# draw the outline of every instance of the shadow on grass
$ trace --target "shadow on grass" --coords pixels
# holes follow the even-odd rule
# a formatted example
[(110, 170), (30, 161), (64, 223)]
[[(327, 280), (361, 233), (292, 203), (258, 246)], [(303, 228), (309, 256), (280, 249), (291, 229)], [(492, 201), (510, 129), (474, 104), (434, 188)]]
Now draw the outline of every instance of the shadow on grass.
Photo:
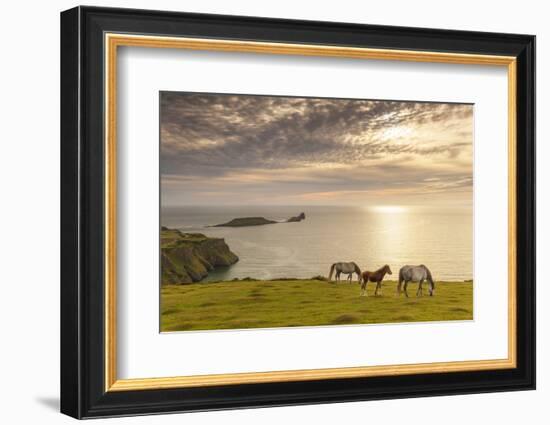
[(331, 322), (331, 323), (336, 324), (349, 324), (357, 322), (360, 319), (356, 316), (351, 314), (344, 314), (334, 318)]
[(468, 309), (460, 308), (450, 308), (449, 311), (454, 312), (469, 313), (470, 311)]
[(400, 315), (402, 316), (398, 316), (391, 320), (398, 322), (410, 322), (414, 321), (414, 318), (412, 316), (406, 315)]

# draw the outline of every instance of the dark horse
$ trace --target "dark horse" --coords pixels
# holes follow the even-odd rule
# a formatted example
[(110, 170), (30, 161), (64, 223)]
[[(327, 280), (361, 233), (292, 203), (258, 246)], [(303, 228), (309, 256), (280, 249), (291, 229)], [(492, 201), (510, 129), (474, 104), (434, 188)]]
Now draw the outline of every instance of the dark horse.
[(378, 295), (378, 291), (381, 287), (381, 283), (385, 276), (387, 274), (391, 275), (392, 273), (390, 267), (386, 264), (381, 268), (373, 272), (369, 271), (365, 271), (362, 273), (361, 296), (367, 296), (367, 285), (368, 281), (377, 283), (375, 291), (375, 296)]

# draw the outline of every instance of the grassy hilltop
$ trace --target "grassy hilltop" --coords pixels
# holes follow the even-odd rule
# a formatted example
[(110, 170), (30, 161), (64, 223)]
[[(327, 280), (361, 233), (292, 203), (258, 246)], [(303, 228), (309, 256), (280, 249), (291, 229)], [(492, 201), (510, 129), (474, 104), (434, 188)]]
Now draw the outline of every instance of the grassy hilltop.
[(374, 285), (369, 283), (369, 297), (360, 297), (360, 288), (357, 282), (336, 284), (314, 279), (310, 280), (282, 280), (262, 281), (250, 280), (184, 285), (169, 285), (161, 287), (161, 331), (172, 331), (258, 328), (357, 324), (465, 320), (473, 319), (473, 282), (437, 282), (435, 297), (427, 297), (427, 285), (424, 285), (424, 297), (415, 297), (417, 284), (409, 284), (409, 298), (395, 296), (397, 282), (385, 281), (382, 286), (382, 296), (373, 297)]

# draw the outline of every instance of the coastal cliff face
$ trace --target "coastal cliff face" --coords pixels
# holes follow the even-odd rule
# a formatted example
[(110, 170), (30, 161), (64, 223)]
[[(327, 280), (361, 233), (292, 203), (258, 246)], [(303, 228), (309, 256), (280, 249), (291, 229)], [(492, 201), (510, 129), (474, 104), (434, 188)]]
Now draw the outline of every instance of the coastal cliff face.
[(205, 278), (211, 270), (217, 267), (232, 265), (238, 261), (238, 257), (232, 252), (222, 238), (210, 238), (200, 233), (183, 233), (178, 230), (163, 228), (161, 232), (161, 279), (162, 285), (175, 284), (185, 284), (199, 281)]

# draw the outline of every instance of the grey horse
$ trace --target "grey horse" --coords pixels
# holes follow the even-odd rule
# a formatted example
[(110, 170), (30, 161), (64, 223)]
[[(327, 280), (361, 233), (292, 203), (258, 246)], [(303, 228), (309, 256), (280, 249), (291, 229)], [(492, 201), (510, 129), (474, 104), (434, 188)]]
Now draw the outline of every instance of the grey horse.
[(353, 273), (356, 273), (358, 277), (358, 281), (361, 282), (361, 271), (355, 262), (338, 262), (331, 265), (329, 276), (329, 281), (331, 281), (333, 273), (336, 272), (335, 278), (336, 282), (340, 280), (340, 274), (343, 273), (348, 275), (347, 279), (351, 283), (352, 281)]
[(406, 296), (408, 297), (407, 288), (409, 282), (419, 282), (419, 284), (416, 295), (418, 296), (422, 296), (422, 284), (426, 279), (430, 284), (429, 295), (433, 297), (435, 290), (435, 283), (432, 277), (430, 270), (424, 265), (414, 266), (407, 265), (402, 267), (399, 271), (399, 280), (397, 288), (398, 295), (400, 295), (402, 286)]

